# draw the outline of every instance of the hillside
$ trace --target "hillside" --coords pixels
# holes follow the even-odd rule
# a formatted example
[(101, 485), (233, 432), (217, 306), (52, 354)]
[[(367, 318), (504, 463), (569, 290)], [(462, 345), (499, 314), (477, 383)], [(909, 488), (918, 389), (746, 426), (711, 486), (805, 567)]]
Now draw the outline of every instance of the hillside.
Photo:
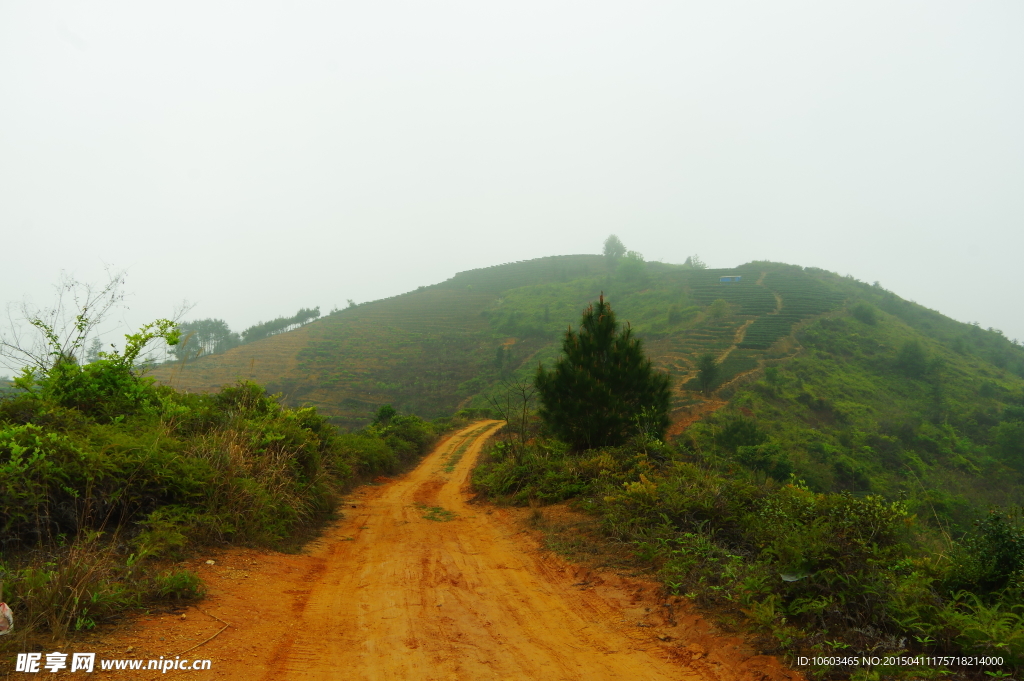
[[(336, 312), (297, 330), (154, 372), (157, 379), (190, 391), (209, 391), (242, 377), (264, 383), (291, 405), (312, 404), (339, 425), (363, 426), (381, 403), (431, 418), (468, 406), (485, 406), (504, 378), (530, 378), (538, 362), (550, 362), (559, 352), (560, 333), (603, 291), (621, 320), (628, 320), (657, 366), (674, 377), (673, 433), (696, 447), (734, 456), (740, 447), (777, 447), (775, 476), (795, 472), (815, 488), (906, 495), (931, 505), (928, 513), (963, 522), (986, 503), (1020, 503), (1019, 475), (1024, 466), (1018, 413), (1024, 400), (1024, 350), (995, 331), (957, 322), (877, 287), (821, 270), (768, 262), (752, 262), (731, 269), (711, 270), (651, 262), (610, 272), (602, 256), (577, 255), (545, 258), (464, 272), (440, 284)], [(712, 396), (697, 391), (695, 361), (705, 352), (714, 352), (721, 365)], [(727, 428), (746, 435), (720, 437)], [(722, 284), (723, 276), (741, 279)]]
[(535, 284), (592, 277), (605, 270), (600, 256), (560, 256), (460, 273), (448, 281), (398, 296), (337, 311), (302, 328), (190, 362), (162, 366), (151, 374), (160, 381), (191, 391), (210, 391), (241, 378), (251, 378), (282, 394), (287, 404), (312, 404), (337, 423), (350, 427), (364, 425), (379, 404), (390, 403), (403, 411), (435, 415), (450, 413), (498, 374), (491, 370), (497, 348), (516, 345), (513, 355), (519, 363), (547, 342), (533, 338), (507, 338), (496, 335), (487, 317), (490, 310), (501, 306), (504, 292)]
[[(486, 449), (472, 476), (474, 493), (532, 507), (531, 522), (542, 528), (548, 504), (569, 500), (588, 517), (550, 540), (596, 556), (612, 544), (662, 583), (663, 591), (714, 609), (725, 625), (749, 627), (763, 652), (830, 657), (845, 649), (891, 655), (999, 654), (982, 669), (961, 669), (954, 678), (979, 679), (1005, 663), (1011, 672), (1024, 666), (1024, 528), (1017, 507), (1024, 504), (1024, 349), (995, 330), (959, 323), (878, 287), (816, 269), (760, 261), (716, 271), (623, 258), (612, 268), (602, 256), (563, 256), (465, 272), (434, 286), (341, 311), (303, 327), (192, 361), (162, 367), (155, 374), (185, 393), (140, 380), (129, 352), (85, 364), (62, 362), (42, 374), (19, 379), (20, 391), (0, 403), (0, 440), (11, 503), (0, 509), (0, 522), (25, 551), (1, 567), (14, 576), (11, 601), (32, 613), (64, 612), (57, 618), (31, 620), (29, 630), (89, 628), (127, 604), (114, 584), (133, 579), (132, 603), (197, 595), (197, 575), (176, 570), (139, 581), (137, 555), (176, 558), (188, 547), (217, 540), (283, 543), (325, 518), (352, 479), (394, 471), (420, 454), (451, 419), (431, 422), (378, 407), (385, 403), (428, 417), (483, 405), (557, 357), (562, 333), (603, 291), (621, 321), (628, 321), (654, 362), (673, 376), (672, 425), (666, 437), (647, 429), (609, 446), (581, 451), (552, 438), (536, 417), (525, 417)], [(89, 600), (60, 586), (81, 553), (100, 565)], [(375, 424), (359, 432), (338, 433), (313, 409), (288, 410), (251, 382), (204, 394), (240, 378), (260, 380), (294, 406), (313, 403), (340, 425)], [(93, 531), (117, 516), (135, 555)], [(812, 672), (821, 678), (862, 678), (855, 669), (822, 663)], [(697, 364), (716, 359), (719, 375), (699, 387)], [(44, 564), (53, 590), (32, 590)], [(443, 470), (451, 472), (464, 448), (453, 448)], [(46, 604), (59, 596), (72, 605), (58, 611)], [(47, 554), (28, 551), (45, 538)], [(67, 550), (65, 537), (85, 537)], [(428, 503), (418, 483), (415, 502)]]
[[(753, 368), (774, 340), (788, 334), (794, 321), (836, 306), (841, 297), (796, 269), (752, 264), (729, 270), (698, 270), (649, 262), (643, 271), (609, 276), (604, 257), (581, 255), (545, 258), (460, 273), (447, 281), (399, 296), (338, 311), (300, 329), (189, 362), (161, 366), (153, 374), (159, 381), (192, 391), (210, 391), (241, 378), (251, 378), (282, 394), (288, 404), (312, 403), (338, 423), (349, 426), (363, 425), (378, 405), (386, 403), (430, 417), (448, 413), (487, 391), (494, 383), (528, 365), (528, 370), (557, 352), (561, 331), (578, 321), (580, 311), (603, 291), (611, 298), (621, 317), (630, 320), (659, 365), (677, 377), (679, 409), (694, 401), (683, 387), (691, 377), (694, 357), (710, 349), (723, 354), (723, 379)], [(723, 274), (743, 274), (743, 280), (725, 286), (718, 282)], [(785, 311), (780, 308), (781, 293), (787, 294)], [(729, 304), (709, 309), (720, 298)]]

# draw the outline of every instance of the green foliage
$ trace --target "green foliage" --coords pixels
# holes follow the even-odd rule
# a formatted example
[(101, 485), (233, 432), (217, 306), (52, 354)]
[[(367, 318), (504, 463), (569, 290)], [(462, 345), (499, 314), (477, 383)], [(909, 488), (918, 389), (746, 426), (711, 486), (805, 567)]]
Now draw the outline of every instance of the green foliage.
[(728, 417), (716, 436), (717, 443), (721, 448), (734, 453), (741, 447), (751, 447), (761, 445), (768, 439), (768, 435), (754, 420), (738, 415)]
[(725, 299), (719, 298), (712, 302), (712, 303), (708, 308), (708, 314), (713, 319), (720, 319), (727, 316), (730, 311), (730, 305)]
[(706, 270), (707, 266), (705, 262), (699, 257), (701, 256), (695, 254), (687, 257), (684, 263), (684, 267), (688, 267), (699, 270)]
[(612, 234), (604, 242), (603, 254), (610, 267), (614, 266), (618, 259), (626, 253), (626, 248), (620, 239), (616, 235)]
[(720, 366), (715, 355), (712, 351), (703, 354), (697, 359), (696, 366), (698, 373), (698, 381), (702, 392), (708, 395), (718, 376)]
[(318, 306), (310, 309), (302, 308), (293, 317), (281, 317), (265, 322), (260, 322), (242, 331), (240, 335), (242, 342), (249, 343), (299, 327), (320, 317), (320, 310)]
[(592, 305), (585, 311), (578, 332), (567, 331), (562, 345), (563, 353), (551, 371), (539, 366), (534, 380), (542, 406), (539, 412), (547, 427), (577, 450), (620, 444), (637, 431), (635, 418), (645, 410), (652, 411), (659, 437), (667, 427), (670, 397), (668, 376), (654, 370), (649, 359), (644, 356), (641, 342), (633, 337), (630, 327), (620, 328), (609, 305), (602, 296), (596, 306)]
[(861, 302), (852, 308), (851, 312), (853, 316), (864, 324), (873, 325), (877, 324), (878, 319), (877, 310), (870, 304)]
[[(364, 432), (341, 434), (312, 408), (286, 409), (260, 386), (245, 381), (212, 394), (186, 394), (135, 379), (128, 369), (149, 335), (170, 330), (159, 325), (130, 336), (126, 351), (82, 367), (70, 362), (57, 363), (45, 376), (32, 375), (31, 390), (0, 400), (0, 533), (4, 538), (4, 553), (0, 561), (8, 601), (19, 613), (19, 632), (46, 629), (59, 636), (70, 628), (87, 629), (145, 601), (199, 597), (203, 587), (193, 572), (155, 569), (153, 560), (183, 558), (201, 544), (226, 541), (276, 546), (329, 517), (339, 493), (357, 479), (395, 472), (429, 450), (439, 430), (417, 417), (394, 414)], [(97, 383), (79, 386), (87, 377)]]
[(1008, 589), (1016, 593), (1019, 600), (1024, 594), (1024, 529), (1021, 525), (1019, 515), (992, 510), (986, 517), (976, 523), (976, 528), (962, 540), (951, 560), (952, 568), (946, 579), (945, 588), (952, 593), (965, 590), (978, 594), (998, 594)]
[(398, 413), (390, 404), (383, 404), (376, 412), (373, 421), (373, 425), (387, 426)]
[(621, 258), (617, 265), (616, 274), (624, 280), (634, 282), (644, 280), (646, 273), (646, 264), (643, 257), (639, 252), (630, 250)]
[(622, 480), (636, 476), (637, 465), (644, 471), (646, 458), (632, 453), (622, 458), (616, 450), (595, 452), (591, 455), (578, 456), (570, 455), (567, 447), (557, 442), (539, 443), (519, 453), (508, 441), (497, 441), (491, 447), (473, 475), (474, 486), (494, 497), (523, 505), (532, 500), (553, 503), (590, 493), (596, 480), (607, 478)]
[[(296, 357), (296, 363), (267, 378), (271, 391), (281, 392), (287, 405), (314, 399), (336, 424), (354, 427), (368, 426), (375, 408), (383, 403), (430, 417), (451, 413), (464, 404), (483, 407), (501, 380), (531, 378), (537, 360), (552, 366), (567, 324), (575, 325), (579, 312), (603, 290), (621, 319), (628, 319), (655, 363), (681, 381), (690, 381), (695, 359), (707, 351), (722, 356), (733, 344), (715, 385), (728, 384), (726, 399), (739, 387), (732, 379), (769, 361), (783, 364), (803, 347), (795, 338), (822, 319), (847, 322), (844, 340), (831, 331), (830, 345), (867, 354), (873, 341), (876, 369), (891, 373), (898, 348), (913, 336), (920, 338), (930, 357), (961, 358), (970, 366), (954, 361), (942, 373), (946, 380), (977, 371), (983, 362), (1012, 376), (1024, 372), (1024, 351), (999, 333), (956, 322), (874, 286), (819, 270), (769, 262), (756, 262), (715, 270), (646, 261), (642, 286), (614, 274), (601, 254), (542, 258), (462, 272), (447, 281), (406, 294), (334, 312), (301, 334), (284, 334), (255, 346), (197, 360), (175, 372), (175, 383), (196, 390), (244, 376), (257, 374), (289, 365), (269, 358)], [(933, 391), (933, 372), (926, 372), (927, 389), (935, 393), (928, 420), (939, 421), (955, 407), (946, 387)], [(879, 322), (867, 325), (851, 314), (861, 304), (875, 308)], [(717, 319), (702, 313), (718, 299), (728, 301), (728, 313)], [(688, 407), (697, 396), (678, 393), (672, 410)], [(156, 370), (161, 381), (171, 380), (171, 367)], [(743, 275), (740, 281), (722, 285), (719, 278)], [(974, 382), (975, 391), (984, 380), (1003, 381), (994, 374)]]
[(154, 580), (154, 591), (160, 598), (177, 600), (186, 599), (190, 600), (202, 597), (205, 593), (205, 589), (199, 577), (193, 570), (169, 570), (158, 575)]
[(898, 369), (911, 378), (922, 378), (928, 369), (928, 359), (926, 351), (920, 341), (916, 339), (912, 339), (905, 342), (901, 348), (896, 360), (896, 365)]
[(171, 320), (158, 320), (143, 327), (136, 333), (125, 335), (125, 351), (98, 352), (99, 360), (83, 366), (79, 365), (71, 355), (60, 355), (60, 342), (54, 332), (37, 319), (36, 324), (42, 328), (56, 360), (48, 368), (26, 367), (16, 381), (16, 385), (30, 395), (49, 403), (75, 409), (94, 417), (110, 420), (151, 408), (156, 400), (151, 382), (139, 376), (136, 364), (140, 355), (152, 341), (160, 339), (173, 346), (180, 340), (180, 334)]
[(1004, 461), (1009, 465), (1020, 471), (1024, 472), (1024, 421), (1017, 420), (1001, 422), (991, 430), (992, 438), (998, 447)]
[(232, 332), (226, 322), (220, 319), (203, 319), (194, 321), (181, 323), (177, 327), (182, 339), (180, 343), (174, 346), (173, 352), (178, 360), (193, 358), (203, 355), (220, 353), (235, 347), (242, 342), (239, 334)]
[(791, 460), (778, 443), (765, 443), (753, 445), (740, 445), (736, 447), (737, 460), (749, 469), (763, 472), (768, 476), (782, 483), (790, 478), (795, 470)]
[(457, 514), (437, 506), (432, 507), (428, 507), (424, 504), (417, 504), (417, 507), (422, 511), (424, 511), (423, 519), (439, 522), (448, 522), (457, 518)]
[[(995, 654), (1005, 656), (1010, 666), (1024, 662), (1020, 591), (1021, 533), (1004, 515), (981, 525), (976, 536), (953, 545), (954, 560), (933, 557), (931, 542), (904, 501), (889, 501), (880, 496), (814, 492), (796, 479), (785, 485), (758, 473), (786, 457), (775, 443), (735, 444), (739, 462), (697, 456), (683, 448), (663, 446), (652, 449), (635, 444), (586, 452), (586, 457), (568, 456), (566, 447), (551, 441), (538, 443), (518, 458), (499, 442), (474, 474), (474, 486), (494, 497), (525, 505), (574, 498), (581, 507), (597, 515), (610, 538), (635, 545), (637, 558), (658, 572), (668, 591), (687, 596), (722, 613), (740, 614), (775, 643), (777, 653), (819, 654), (838, 649), (871, 650), (887, 654)], [(734, 428), (734, 443), (757, 441), (765, 436), (742, 423)], [(1003, 574), (1003, 581), (983, 584), (975, 576)]]

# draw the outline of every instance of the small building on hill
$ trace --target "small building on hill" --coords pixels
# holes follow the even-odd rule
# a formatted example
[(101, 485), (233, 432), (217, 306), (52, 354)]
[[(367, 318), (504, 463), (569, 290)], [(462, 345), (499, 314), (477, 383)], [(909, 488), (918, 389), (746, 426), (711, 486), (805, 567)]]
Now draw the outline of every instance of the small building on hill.
[(741, 275), (730, 275), (726, 276), (720, 276), (720, 283), (728, 283), (739, 282), (741, 279)]

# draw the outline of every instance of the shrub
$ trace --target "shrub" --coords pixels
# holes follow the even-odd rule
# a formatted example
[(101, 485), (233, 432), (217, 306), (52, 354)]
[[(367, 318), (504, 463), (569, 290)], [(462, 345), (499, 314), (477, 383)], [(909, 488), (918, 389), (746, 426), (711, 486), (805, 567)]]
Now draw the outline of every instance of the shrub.
[[(977, 532), (954, 547), (949, 564), (919, 541), (920, 529), (903, 501), (889, 501), (879, 496), (813, 492), (800, 482), (783, 485), (732, 469), (727, 477), (713, 460), (678, 449), (659, 450), (660, 465), (638, 444), (590, 451), (584, 456), (567, 456), (565, 445), (533, 443), (520, 457), (500, 442), (474, 476), (474, 484), (488, 494), (522, 504), (578, 497), (581, 506), (597, 514), (608, 536), (634, 545), (636, 556), (657, 571), (669, 593), (684, 594), (723, 613), (741, 614), (774, 641), (775, 652), (820, 653), (843, 647), (880, 653), (1003, 654), (1011, 666), (1024, 662), (1024, 616), (1020, 605), (1024, 582), (1024, 536), (1016, 520), (998, 512), (979, 524)], [(736, 445), (736, 456), (754, 470), (785, 464), (786, 458), (778, 444), (769, 441)], [(736, 420), (736, 441), (759, 440), (765, 435)]]
[(740, 447), (755, 447), (765, 442), (769, 437), (754, 420), (737, 416), (726, 420), (716, 438), (716, 443), (728, 452), (737, 452)]
[(708, 352), (702, 354), (697, 360), (696, 366), (698, 371), (698, 379), (701, 389), (704, 394), (709, 394), (718, 376), (720, 369), (720, 365), (714, 352)]
[(183, 557), (200, 544), (225, 540), (275, 546), (330, 515), (337, 494), (357, 476), (393, 472), (427, 450), (437, 436), (435, 427), (414, 416), (398, 416), (360, 433), (340, 434), (312, 408), (285, 409), (259, 385), (243, 381), (214, 394), (185, 394), (137, 381), (146, 396), (143, 402), (126, 401), (115, 391), (94, 390), (90, 406), (66, 398), (77, 393), (67, 387), (52, 390), (44, 383), (54, 377), (81, 377), (108, 370), (113, 364), (98, 363), (54, 371), (31, 385), (33, 391), (0, 401), (0, 530), (4, 538), (3, 574), (9, 601), (19, 609), (19, 632), (47, 629), (60, 636), (70, 628), (85, 628), (150, 599), (198, 597), (202, 587), (194, 573), (152, 570), (152, 560)]
[(951, 558), (951, 568), (944, 585), (949, 593), (965, 590), (980, 594), (989, 602), (1007, 589), (1011, 589), (1020, 596), (1024, 595), (1024, 530), (1017, 515), (993, 510), (982, 520), (977, 523), (974, 531), (966, 536), (957, 546)]
[(872, 325), (877, 324), (878, 319), (876, 307), (875, 308), (869, 304), (863, 302), (856, 305), (851, 311), (852, 315), (858, 320), (865, 324)]
[(922, 378), (926, 373), (928, 366), (927, 354), (922, 344), (917, 339), (906, 341), (901, 348), (896, 359), (896, 367), (902, 372), (908, 376), (914, 378)]
[(731, 308), (727, 300), (721, 299), (715, 299), (708, 308), (708, 315), (713, 319), (719, 319), (728, 316), (730, 313)]
[(767, 443), (751, 446), (745, 446), (741, 445), (736, 448), (737, 458), (742, 464), (751, 469), (760, 471), (780, 482), (788, 480), (794, 471), (792, 462), (778, 443)]
[(630, 327), (620, 328), (611, 308), (602, 295), (596, 306), (592, 305), (585, 311), (578, 332), (566, 331), (562, 346), (562, 355), (551, 372), (539, 365), (534, 381), (542, 405), (539, 414), (550, 431), (577, 450), (620, 445), (640, 429), (639, 416), (645, 423), (645, 428), (653, 431), (659, 439), (668, 426), (668, 412), (671, 397), (669, 375), (654, 370), (650, 360), (645, 357), (641, 342), (633, 337)]
[(178, 600), (185, 599), (194, 599), (202, 597), (205, 593), (205, 589), (199, 577), (193, 570), (170, 570), (160, 574), (154, 578), (153, 591), (161, 598)]

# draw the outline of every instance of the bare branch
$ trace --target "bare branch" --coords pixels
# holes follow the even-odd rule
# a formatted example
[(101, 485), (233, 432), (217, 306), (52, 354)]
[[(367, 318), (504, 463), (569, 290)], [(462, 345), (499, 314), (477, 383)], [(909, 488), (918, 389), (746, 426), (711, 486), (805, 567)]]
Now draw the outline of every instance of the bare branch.
[(62, 272), (53, 305), (49, 307), (37, 308), (27, 301), (17, 305), (9, 303), (6, 308), (8, 328), (0, 332), (0, 363), (11, 369), (19, 369), (25, 365), (46, 371), (61, 359), (72, 359), (78, 363), (84, 360), (86, 340), (114, 307), (123, 301), (124, 271), (107, 269), (107, 283), (98, 285), (79, 281), (66, 272)]
[(504, 431), (507, 441), (516, 455), (524, 451), (528, 437), (528, 423), (535, 401), (536, 390), (532, 383), (516, 379), (516, 380), (502, 380), (503, 393), (497, 397), (492, 396), (487, 399), (506, 423)]

